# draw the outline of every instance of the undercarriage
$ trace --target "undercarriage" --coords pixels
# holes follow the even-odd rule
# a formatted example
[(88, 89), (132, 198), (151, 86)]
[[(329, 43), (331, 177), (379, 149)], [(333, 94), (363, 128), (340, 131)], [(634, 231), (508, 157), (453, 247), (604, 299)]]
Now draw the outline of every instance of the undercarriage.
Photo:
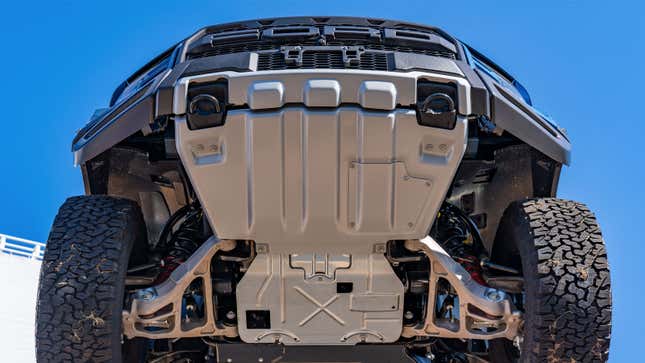
[[(578, 361), (606, 361), (609, 338), (611, 299), (604, 246), (593, 214), (582, 204), (555, 198), (561, 167), (569, 162), (569, 142), (564, 132), (534, 108), (523, 86), (481, 54), (435, 28), (366, 19), (342, 18), (285, 18), (203, 29), (129, 79), (114, 94), (110, 109), (99, 112), (74, 140), (75, 161), (82, 167), (87, 196), (68, 199), (53, 225), (41, 279), (42, 301), (39, 305), (39, 360), (55, 360), (59, 341), (72, 339), (65, 353), (78, 360), (89, 357), (138, 362), (470, 362), (559, 361), (574, 354)], [(80, 320), (65, 312), (63, 282), (73, 281), (75, 291), (107, 288), (109, 292), (73, 300), (74, 309), (93, 318)], [(90, 245), (106, 249), (103, 257), (75, 251)], [(570, 337), (589, 333), (597, 343), (578, 343)], [(112, 337), (99, 344), (93, 340), (97, 333)], [(564, 301), (573, 315), (562, 317)], [(579, 321), (587, 321), (590, 329), (579, 329)]]

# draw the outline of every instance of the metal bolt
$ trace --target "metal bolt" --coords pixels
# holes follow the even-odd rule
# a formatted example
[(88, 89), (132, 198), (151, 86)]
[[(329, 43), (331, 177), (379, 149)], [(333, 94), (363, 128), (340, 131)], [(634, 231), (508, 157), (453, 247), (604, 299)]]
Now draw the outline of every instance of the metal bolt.
[(258, 362), (261, 362), (259, 363), (264, 362), (264, 360), (261, 356), (259, 359), (258, 357)]
[(426, 359), (427, 358), (431, 360), (434, 360), (435, 358), (435, 356), (430, 352), (429, 351), (426, 355)]
[(226, 362), (229, 363), (233, 362), (233, 359), (232, 358), (228, 358), (227, 357)]
[(414, 313), (410, 311), (406, 311), (404, 315), (405, 319), (410, 320), (414, 318)]
[(233, 311), (228, 311), (226, 315), (226, 318), (230, 320), (234, 320), (236, 317), (236, 313)]

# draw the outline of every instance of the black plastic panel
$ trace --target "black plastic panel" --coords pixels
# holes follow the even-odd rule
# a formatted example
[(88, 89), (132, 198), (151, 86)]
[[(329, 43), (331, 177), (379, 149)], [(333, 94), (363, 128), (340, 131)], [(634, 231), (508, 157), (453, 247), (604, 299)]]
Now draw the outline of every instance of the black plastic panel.
[(471, 113), (475, 115), (481, 115), (491, 118), (490, 109), (490, 101), (488, 89), (477, 73), (466, 63), (462, 61), (455, 61), (454, 64), (460, 68), (464, 75), (468, 80), (471, 86)]

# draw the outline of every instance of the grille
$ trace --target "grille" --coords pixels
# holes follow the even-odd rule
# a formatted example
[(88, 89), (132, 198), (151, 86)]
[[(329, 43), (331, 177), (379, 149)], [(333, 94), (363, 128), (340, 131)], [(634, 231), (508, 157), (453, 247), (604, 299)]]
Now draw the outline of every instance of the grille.
[[(428, 48), (401, 46), (381, 44), (366, 44), (363, 42), (355, 40), (345, 40), (341, 41), (329, 41), (326, 45), (333, 46), (360, 46), (367, 50), (376, 50), (390, 52), (404, 52), (434, 56), (452, 59), (456, 58), (455, 54), (449, 51)], [(235, 44), (217, 45), (204, 52), (194, 53), (188, 55), (189, 59), (235, 53), (244, 52), (254, 52), (272, 50), (277, 50), (278, 46), (267, 42), (255, 41), (256, 42), (239, 43)], [(287, 43), (281, 45), (288, 46), (315, 46), (320, 44), (313, 41), (303, 41), (291, 44)]]
[(456, 58), (455, 54), (449, 51), (445, 50), (440, 50), (427, 48), (413, 47), (391, 45), (379, 44), (363, 44), (359, 41), (353, 41), (350, 40), (346, 41), (331, 41), (326, 44), (332, 46), (336, 45), (355, 46), (359, 46), (363, 47), (368, 50), (376, 50), (392, 52), (403, 52), (427, 55), (453, 59), (457, 59)]
[(388, 58), (386, 53), (364, 53), (360, 56), (358, 64), (346, 66), (343, 61), (341, 52), (327, 51), (308, 51), (303, 53), (302, 60), (302, 65), (290, 64), (286, 63), (283, 53), (279, 52), (267, 53), (263, 53), (259, 54), (258, 65), (258, 70), (276, 70), (295, 69), (299, 68), (306, 69), (346, 69), (379, 70), (384, 71), (388, 70)]

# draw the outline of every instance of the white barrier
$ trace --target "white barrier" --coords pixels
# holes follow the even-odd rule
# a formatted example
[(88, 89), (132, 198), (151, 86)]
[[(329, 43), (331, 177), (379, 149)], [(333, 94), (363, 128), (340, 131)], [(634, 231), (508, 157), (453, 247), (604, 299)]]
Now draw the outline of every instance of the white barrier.
[(23, 257), (36, 260), (42, 260), (45, 248), (45, 244), (43, 243), (3, 234), (0, 234), (0, 252), (11, 255)]
[(36, 299), (39, 273), (44, 245), (40, 243), (4, 235), (0, 235), (2, 246), (0, 257), (0, 283), (0, 350), (2, 354), (0, 361), (15, 363), (35, 363), (35, 340), (34, 336)]

